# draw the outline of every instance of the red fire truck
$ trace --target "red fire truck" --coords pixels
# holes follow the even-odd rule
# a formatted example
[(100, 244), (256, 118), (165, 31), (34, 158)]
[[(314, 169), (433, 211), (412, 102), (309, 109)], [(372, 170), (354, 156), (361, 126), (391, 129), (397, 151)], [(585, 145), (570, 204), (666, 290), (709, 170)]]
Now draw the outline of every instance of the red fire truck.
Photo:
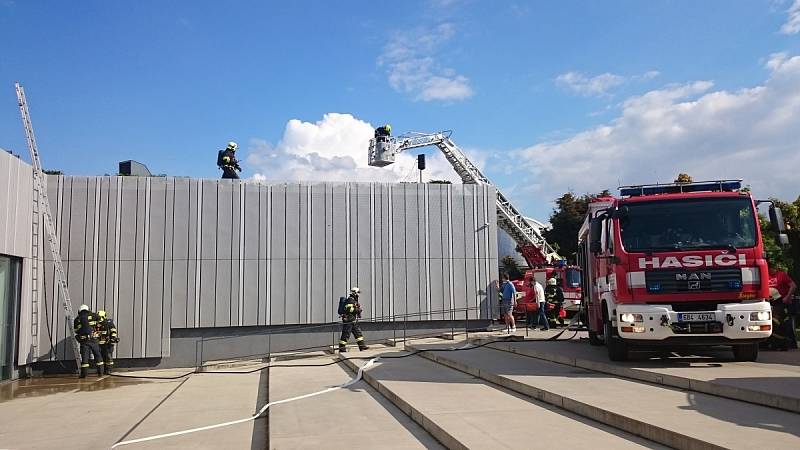
[[(555, 277), (564, 294), (564, 305), (565, 317), (569, 317), (579, 311), (582, 298), (581, 269), (573, 265), (566, 265), (563, 260), (552, 265), (536, 268), (526, 271), (522, 280), (514, 280), (513, 282), (518, 293), (517, 304), (514, 310), (515, 317), (522, 319), (526, 317), (527, 312), (538, 313), (538, 304), (535, 299), (534, 289), (530, 286), (535, 278), (543, 287), (547, 287), (547, 280)], [(554, 309), (554, 305), (549, 305), (550, 309)]]
[[(720, 181), (620, 187), (620, 198), (610, 197), (599, 198), (589, 205), (588, 214), (579, 232), (578, 261), (583, 270), (586, 299), (582, 310), (588, 326), (590, 342), (594, 345), (606, 345), (609, 358), (614, 361), (627, 360), (629, 348), (663, 346), (674, 348), (701, 345), (731, 345), (736, 360), (751, 361), (757, 359), (759, 342), (771, 335), (771, 313), (768, 298), (768, 275), (755, 201), (748, 192), (741, 191), (741, 180)], [(769, 211), (774, 223), (780, 223), (780, 211), (773, 207)]]

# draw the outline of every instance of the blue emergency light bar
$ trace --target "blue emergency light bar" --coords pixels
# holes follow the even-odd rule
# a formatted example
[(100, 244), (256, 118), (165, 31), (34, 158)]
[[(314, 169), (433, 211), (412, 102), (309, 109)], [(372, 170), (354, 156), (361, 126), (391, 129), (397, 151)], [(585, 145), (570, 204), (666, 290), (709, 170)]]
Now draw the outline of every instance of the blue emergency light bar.
[(735, 191), (741, 189), (741, 184), (742, 180), (719, 180), (715, 181), (704, 181), (688, 183), (675, 183), (667, 184), (645, 185), (621, 186), (619, 188), (621, 196), (637, 196), (663, 194), (715, 191)]

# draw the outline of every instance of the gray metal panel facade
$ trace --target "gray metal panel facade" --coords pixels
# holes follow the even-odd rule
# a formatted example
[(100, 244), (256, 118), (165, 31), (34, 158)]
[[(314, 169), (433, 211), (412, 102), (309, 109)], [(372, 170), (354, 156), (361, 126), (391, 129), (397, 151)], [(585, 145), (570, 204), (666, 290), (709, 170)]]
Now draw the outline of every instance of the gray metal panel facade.
[[(32, 275), (31, 271), (32, 243), (32, 209), (33, 195), (32, 168), (20, 159), (0, 149), (0, 254), (22, 258), (22, 282), (19, 331), (17, 358), (20, 364), (31, 361), (36, 356), (32, 354), (31, 325), (31, 301)], [(39, 275), (37, 284), (42, 290), (42, 279)], [(44, 324), (44, 320), (40, 310), (40, 319)], [(40, 333), (44, 332), (43, 324), (40, 328)], [(40, 252), (40, 261), (44, 255)]]
[[(248, 181), (118, 177), (60, 177), (49, 177), (49, 191), (75, 308), (84, 303), (109, 311), (117, 323), (121, 340), (118, 350), (119, 358), (168, 357), (170, 329), (289, 324), (316, 324), (335, 321), (337, 300), (355, 285), (361, 287), (365, 319), (389, 320), (392, 315), (413, 314), (412, 320), (464, 318), (467, 314), (441, 312), (455, 308), (481, 307), (483, 311), (469, 311), (470, 318), (488, 318), (492, 281), (497, 277), (495, 190), (487, 186), (360, 183), (267, 184)], [(45, 263), (47, 314), (53, 333), (53, 343), (60, 358), (71, 359), (71, 347), (65, 343), (68, 333), (54, 283), (52, 265)], [(42, 331), (40, 341), (40, 359), (52, 359), (50, 338)]]

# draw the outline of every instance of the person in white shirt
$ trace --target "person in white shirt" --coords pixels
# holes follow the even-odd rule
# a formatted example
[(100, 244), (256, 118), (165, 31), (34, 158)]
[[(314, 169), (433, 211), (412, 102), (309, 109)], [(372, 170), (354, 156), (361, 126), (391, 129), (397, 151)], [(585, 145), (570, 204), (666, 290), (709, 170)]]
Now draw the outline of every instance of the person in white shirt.
[(544, 323), (541, 329), (544, 330), (549, 330), (549, 324), (546, 313), (547, 311), (546, 307), (547, 307), (545, 294), (543, 286), (539, 282), (538, 280), (534, 280), (534, 286), (535, 299), (538, 305), (538, 314), (537, 325), (542, 322)]

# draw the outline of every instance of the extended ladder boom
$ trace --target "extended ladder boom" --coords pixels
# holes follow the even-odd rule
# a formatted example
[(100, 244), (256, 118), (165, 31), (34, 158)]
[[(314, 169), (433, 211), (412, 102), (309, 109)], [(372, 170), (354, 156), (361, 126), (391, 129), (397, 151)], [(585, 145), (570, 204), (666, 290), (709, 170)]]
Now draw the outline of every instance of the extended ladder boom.
[[(369, 159), (369, 165), (376, 166), (384, 166), (394, 162), (395, 155), (403, 151), (431, 145), (437, 146), (465, 184), (482, 184), (494, 186), (491, 182), (465, 155), (450, 138), (451, 131), (444, 131), (436, 133), (412, 133), (395, 137), (381, 136), (370, 140)], [(531, 267), (542, 265), (553, 259), (561, 259), (536, 228), (530, 225), (521, 214), (497, 188), (497, 209), (498, 225), (510, 235)]]
[(63, 307), (65, 312), (66, 326), (70, 332), (73, 351), (78, 367), (80, 367), (80, 349), (74, 333), (73, 324), (74, 315), (67, 284), (67, 280), (60, 253), (60, 245), (53, 220), (47, 193), (46, 176), (43, 171), (37, 147), (23, 88), (20, 84), (16, 82), (15, 86), (24, 129), (33, 167), (34, 196), (33, 225), (33, 257), (32, 278), (33, 282), (32, 315), (32, 337), (35, 341), (34, 348), (38, 348), (38, 331), (40, 318), (38, 316), (40, 292), (38, 288), (39, 228), (39, 209), (44, 217), (46, 230), (55, 268), (56, 280), (61, 294)]

